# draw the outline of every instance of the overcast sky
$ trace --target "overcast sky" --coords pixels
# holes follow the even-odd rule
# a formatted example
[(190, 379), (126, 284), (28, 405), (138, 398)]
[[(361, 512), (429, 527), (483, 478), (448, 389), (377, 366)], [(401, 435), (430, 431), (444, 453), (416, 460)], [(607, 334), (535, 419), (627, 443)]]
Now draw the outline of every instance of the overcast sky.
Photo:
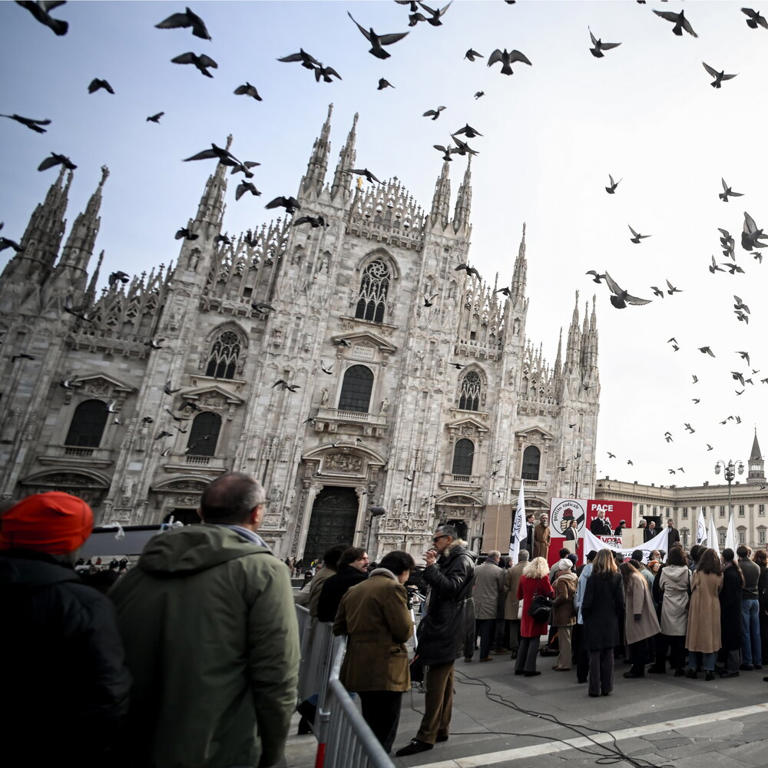
[[(179, 249), (172, 234), (192, 216), (213, 163), (181, 163), (181, 159), (234, 135), (233, 153), (262, 163), (253, 178), (263, 197), (235, 199), (231, 183), (224, 226), (232, 235), (271, 219), (263, 204), (276, 195), (294, 194), (330, 102), (334, 102), (331, 173), (355, 112), (359, 112), (357, 162), (382, 178), (397, 176), (427, 210), (442, 161), (433, 147), (467, 122), (484, 135), (474, 140), (471, 261), (489, 281), (509, 282), (523, 224), (527, 222), (529, 336), (553, 363), (560, 326), (567, 333), (577, 289), (582, 304), (596, 292), (602, 393), (596, 462), (599, 476), (659, 484), (715, 482), (716, 459), (747, 459), (755, 427), (768, 448), (768, 420), (765, 416), (768, 364), (764, 266), (739, 246), (744, 210), (768, 230), (766, 145), (768, 29), (749, 29), (738, 2), (576, 2), (455, 0), (439, 26), (408, 27), (408, 8), (392, 2), (193, 2), (191, 7), (204, 18), (213, 40), (199, 40), (188, 30), (158, 30), (152, 25), (185, 7), (181, 2), (70, 2), (51, 13), (71, 24), (67, 36), (57, 37), (16, 3), (0, 2), (0, 112), (53, 120), (47, 134), (39, 135), (10, 120), (0, 120), (0, 216), (6, 237), (20, 238), (30, 214), (56, 176), (34, 170), (50, 151), (67, 154), (78, 166), (70, 197), (70, 223), (97, 184), (102, 163), (110, 166), (97, 249), (106, 249), (104, 274), (113, 269), (137, 272), (174, 261)], [(647, 299), (667, 278), (684, 292), (620, 311), (610, 306), (607, 289), (584, 276), (587, 269), (608, 270), (621, 287)], [(302, 47), (341, 74), (343, 80), (317, 84), (310, 70), (275, 60)], [(410, 31), (383, 62), (374, 56), (347, 14), (379, 33)], [(728, 228), (736, 240), (736, 260), (745, 274), (708, 273), (711, 255), (721, 262), (718, 227)], [(516, 64), (511, 78), (485, 65), (494, 48), (520, 49), (534, 65)], [(169, 59), (186, 51), (208, 54), (219, 63), (212, 80)], [(651, 9), (685, 12), (699, 38), (672, 35), (672, 24), (654, 15)], [(604, 41), (623, 43), (599, 60), (589, 53), (589, 28)], [(701, 62), (739, 76), (715, 89)], [(737, 321), (732, 308), (735, 293), (751, 308), (749, 326)], [(233, 95), (232, 90), (247, 80), (257, 87), (263, 102)], [(109, 79), (117, 94), (86, 93), (93, 77)], [(749, 372), (758, 369), (742, 395), (730, 372)], [(458, 157), (451, 166), (454, 199), (466, 161)], [(720, 202), (721, 176), (743, 197)], [(437, 122), (421, 116), (425, 109), (446, 106)], [(621, 181), (614, 196), (605, 193), (609, 173)], [(628, 225), (651, 238), (631, 244)], [(472, 63), (463, 58), (470, 46), (486, 56)], [(386, 77), (396, 88), (376, 91), (379, 77)], [(159, 110), (166, 113), (158, 126), (144, 120)], [(750, 352), (750, 368), (735, 352)], [(768, 2), (751, 4), (768, 16)], [(696, 350), (711, 345), (715, 359)], [(680, 351), (665, 342), (674, 335)]]

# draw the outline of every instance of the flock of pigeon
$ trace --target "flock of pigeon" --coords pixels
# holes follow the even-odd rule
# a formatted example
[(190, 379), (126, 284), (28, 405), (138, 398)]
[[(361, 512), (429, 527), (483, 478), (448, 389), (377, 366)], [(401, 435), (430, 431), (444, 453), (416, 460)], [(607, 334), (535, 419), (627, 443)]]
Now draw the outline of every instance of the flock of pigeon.
[[(243, 174), (234, 195), (238, 201), (245, 195), (261, 196), (252, 180), (258, 162), (238, 159), (230, 149), (212, 143), (210, 147), (184, 159), (185, 162), (213, 159), (229, 168), (232, 174)], [(511, 77), (514, 73), (513, 65), (522, 64), (532, 68), (533, 62), (521, 50), (498, 48), (485, 55), (470, 47), (463, 56), (470, 64), (486, 58), (487, 68), (500, 64), (499, 74)], [(364, 25), (349, 12), (349, 18), (369, 46), (368, 53), (383, 61), (391, 56), (389, 49), (408, 35), (409, 31), (382, 33)], [(297, 64), (311, 72), (316, 82), (330, 83), (343, 77), (337, 70), (301, 48), (278, 59), (282, 63)], [(484, 135), (466, 123), (449, 134), (449, 141), (433, 146), (447, 162), (455, 156), (471, 156), (479, 153), (466, 142)], [(607, 285), (611, 305), (617, 309), (650, 304), (652, 299), (638, 297), (625, 288), (606, 271), (591, 270), (587, 273), (597, 283)], [(188, 7), (182, 12), (175, 13), (155, 24), (159, 30), (188, 29), (195, 38), (204, 41), (213, 40), (203, 19)], [(399, 5), (408, 6), (408, 28), (423, 24), (440, 27), (453, 1), (438, 9), (417, 0), (393, 0)], [(745, 268), (736, 261), (736, 242), (728, 229), (719, 228), (722, 261), (713, 256), (707, 266), (710, 273), (743, 273)], [(68, 22), (51, 16), (51, 12), (66, 3), (59, 1), (19, 2), (38, 21), (59, 36), (67, 35)], [(741, 240), (741, 248), (761, 263), (761, 249), (768, 246), (768, 236), (748, 212), (744, 212)], [(173, 64), (194, 66), (204, 77), (212, 78), (218, 64), (209, 54), (186, 51), (170, 59)], [(685, 12), (654, 10), (654, 14), (672, 25), (674, 35), (698, 36)], [(749, 368), (745, 371), (731, 371), (731, 377), (740, 385), (735, 394), (742, 395), (747, 385), (754, 385), (759, 370), (751, 368), (748, 352), (738, 351)], [(589, 41), (588, 50), (594, 58), (602, 59), (622, 43), (604, 41), (588, 28)], [(0, 114), (39, 134), (45, 133), (52, 121), (14, 114)], [(67, 155), (52, 152), (37, 166), (40, 172), (60, 165), (72, 171), (77, 167)], [(712, 79), (711, 86), (717, 89), (736, 76), (702, 61), (703, 68)], [(283, 208), (291, 216), (300, 208), (299, 202), (291, 196), (278, 196), (265, 205), (266, 209)], [(740, 9), (750, 29), (768, 29), (768, 21), (760, 12), (746, 7)], [(665, 286), (651, 285), (649, 289), (658, 300), (681, 293), (681, 289), (665, 278)], [(86, 88), (91, 95), (101, 91), (114, 96), (116, 91), (106, 79), (94, 77)], [(738, 296), (734, 296), (733, 310), (738, 322), (749, 323), (751, 310)], [(323, 216), (305, 216), (293, 218), (292, 226), (326, 227)], [(234, 88), (234, 94), (261, 101), (257, 87), (247, 81)], [(724, 203), (741, 196), (722, 179), (722, 191), (717, 194)], [(375, 184), (381, 182), (367, 167), (347, 171)], [(436, 122), (447, 108), (444, 104), (425, 110), (422, 116)], [(640, 233), (629, 224), (630, 242), (638, 246), (652, 235)], [(0, 236), (0, 251), (10, 248), (18, 252), (22, 249), (18, 242)], [(606, 194), (621, 194), (619, 187), (623, 179), (616, 180), (610, 173)], [(175, 238), (193, 240), (199, 236), (184, 227), (176, 231)], [(117, 271), (108, 276), (110, 285), (130, 279), (125, 272)], [(88, 314), (68, 304), (64, 309), (87, 323)], [(454, 269), (465, 271), (470, 278), (480, 274), (468, 264), (460, 264)], [(273, 385), (294, 393), (296, 386), (280, 379)], [(258, 314), (265, 315), (274, 308), (264, 303), (252, 307)], [(165, 113), (161, 111), (146, 117), (147, 122), (159, 124)], [(377, 90), (397, 87), (383, 77), (378, 80)], [(424, 295), (424, 307), (431, 307), (438, 294)], [(715, 357), (715, 353), (708, 345), (697, 348), (703, 354)], [(720, 423), (741, 422), (740, 416), (730, 415)], [(668, 342), (676, 353), (681, 347), (673, 336)], [(674, 442), (673, 433), (668, 430), (663, 437), (666, 443)], [(220, 243), (232, 244), (226, 234), (218, 237)], [(686, 422), (684, 429), (691, 434), (697, 431)], [(671, 474), (685, 471), (679, 467), (668, 469)], [(473, 95), (477, 100), (486, 94), (477, 90)], [(250, 230), (244, 240), (254, 243)], [(761, 378), (760, 383), (768, 383), (768, 378)], [(706, 451), (714, 449), (708, 442)], [(701, 398), (692, 398), (695, 405)], [(699, 380), (694, 373), (693, 384)], [(509, 5), (515, 0), (503, 0)]]

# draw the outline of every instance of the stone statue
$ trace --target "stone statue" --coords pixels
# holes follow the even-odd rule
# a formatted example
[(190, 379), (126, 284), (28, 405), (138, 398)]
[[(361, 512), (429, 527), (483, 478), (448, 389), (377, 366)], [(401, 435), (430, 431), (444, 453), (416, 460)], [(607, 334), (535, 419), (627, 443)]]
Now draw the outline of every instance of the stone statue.
[(389, 402), (388, 398), (384, 398), (381, 402), (380, 407), (380, 413), (382, 414), (386, 414), (388, 410), (389, 406)]
[(321, 392), (321, 394), (320, 401), (321, 405), (326, 405), (329, 399), (329, 394), (328, 389), (324, 387)]

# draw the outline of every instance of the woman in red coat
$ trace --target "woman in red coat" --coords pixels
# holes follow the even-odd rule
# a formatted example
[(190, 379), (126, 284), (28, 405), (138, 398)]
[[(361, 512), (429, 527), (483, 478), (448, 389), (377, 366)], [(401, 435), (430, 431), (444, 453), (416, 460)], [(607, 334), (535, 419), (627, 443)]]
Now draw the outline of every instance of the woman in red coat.
[(541, 635), (546, 635), (548, 631), (548, 622), (536, 622), (529, 613), (529, 609), (536, 595), (543, 595), (551, 598), (555, 595), (549, 580), (549, 570), (547, 562), (543, 557), (535, 557), (524, 569), (518, 586), (517, 595), (518, 600), (522, 600), (521, 637), (515, 669), (515, 675), (535, 676), (541, 673), (535, 669), (538, 650)]

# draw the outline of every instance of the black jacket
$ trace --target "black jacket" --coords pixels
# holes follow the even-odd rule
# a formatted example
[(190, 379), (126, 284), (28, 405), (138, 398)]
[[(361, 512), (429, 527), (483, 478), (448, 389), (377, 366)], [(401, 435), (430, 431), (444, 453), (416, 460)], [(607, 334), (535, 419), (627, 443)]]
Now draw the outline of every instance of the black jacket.
[(598, 536), (610, 536), (612, 533), (611, 525), (608, 521), (595, 517), (590, 524), (590, 530), (593, 535)]
[(353, 586), (367, 579), (367, 574), (360, 571), (352, 566), (345, 566), (336, 573), (324, 581), (318, 603), (317, 616), (319, 621), (334, 621), (338, 608), (345, 593)]
[(103, 761), (127, 710), (131, 679), (124, 662), (123, 645), (117, 629), (114, 607), (107, 597), (82, 583), (74, 571), (46, 555), (33, 552), (7, 551), (0, 553), (0, 600), (3, 628), (0, 634), (0, 658), (3, 664), (1, 716), (6, 740), (23, 746), (26, 763), (30, 765), (64, 765), (91, 766)]
[(719, 596), (721, 611), (721, 636), (722, 647), (725, 651), (738, 650), (742, 645), (742, 586), (739, 572), (735, 566), (730, 566), (723, 569), (723, 582)]
[(453, 662), (457, 657), (462, 656), (467, 623), (474, 614), (471, 610), (470, 600), (474, 576), (474, 555), (461, 545), (455, 545), (448, 554), (441, 555), (435, 564), (426, 568), (423, 573), (423, 580), (431, 587), (426, 615), (420, 622), (417, 633), (418, 641), (417, 653), (425, 665), (436, 665)]
[(624, 625), (625, 605), (624, 594), (621, 575), (619, 573), (593, 574), (588, 578), (582, 604), (582, 613), (584, 620), (584, 637), (586, 649), (590, 651), (616, 647), (622, 643), (620, 629)]
[(667, 527), (668, 533), (668, 541), (667, 545), (669, 549), (675, 544), (680, 543), (680, 535), (678, 530), (673, 527)]

